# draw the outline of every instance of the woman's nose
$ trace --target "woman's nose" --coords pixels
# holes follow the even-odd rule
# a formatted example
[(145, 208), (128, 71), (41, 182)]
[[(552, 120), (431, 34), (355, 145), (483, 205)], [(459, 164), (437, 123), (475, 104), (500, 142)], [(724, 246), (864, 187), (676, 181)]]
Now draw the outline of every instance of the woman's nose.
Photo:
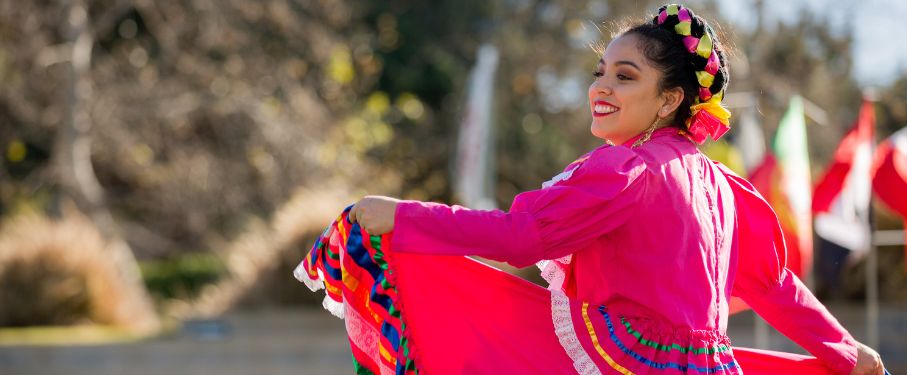
[(599, 79), (592, 83), (592, 87), (588, 90), (595, 94), (599, 94), (601, 95), (608, 96), (614, 93), (609, 84), (603, 79)]
[(599, 80), (599, 81), (593, 84), (592, 87), (592, 91), (596, 94), (600, 94), (605, 96), (609, 96), (614, 93), (613, 92), (613, 91), (609, 85)]

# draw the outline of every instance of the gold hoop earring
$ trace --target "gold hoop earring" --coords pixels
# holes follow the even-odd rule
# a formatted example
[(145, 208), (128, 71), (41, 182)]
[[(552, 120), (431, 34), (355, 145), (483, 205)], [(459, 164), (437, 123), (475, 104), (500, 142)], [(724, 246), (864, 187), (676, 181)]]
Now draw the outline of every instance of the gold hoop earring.
[(646, 131), (645, 135), (636, 141), (630, 148), (635, 148), (641, 145), (650, 139), (653, 132), (659, 128), (661, 124), (663, 119), (657, 116), (656, 115), (656, 119), (650, 127)]

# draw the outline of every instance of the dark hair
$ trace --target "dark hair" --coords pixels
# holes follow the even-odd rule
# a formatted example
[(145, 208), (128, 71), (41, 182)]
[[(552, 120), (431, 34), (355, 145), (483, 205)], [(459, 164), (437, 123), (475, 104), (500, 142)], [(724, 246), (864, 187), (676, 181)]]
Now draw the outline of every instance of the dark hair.
[[(677, 109), (673, 126), (685, 129), (687, 120), (691, 117), (691, 106), (709, 98), (700, 99), (700, 84), (697, 78), (697, 71), (704, 71), (708, 59), (689, 51), (684, 43), (685, 36), (675, 31), (675, 27), (680, 21), (677, 15), (663, 17), (659, 24), (659, 14), (650, 21), (626, 28), (620, 35), (638, 35), (638, 46), (651, 65), (662, 73), (662, 78), (659, 83), (659, 89), (662, 91), (678, 87), (682, 88), (684, 95), (683, 101)], [(711, 95), (723, 93), (727, 85), (729, 76), (725, 48), (719, 41), (712, 28), (701, 18), (686, 8), (690, 16), (690, 36), (699, 39), (708, 33), (719, 61), (719, 67), (711, 84), (707, 89)], [(659, 9), (659, 13), (665, 12), (666, 6)]]

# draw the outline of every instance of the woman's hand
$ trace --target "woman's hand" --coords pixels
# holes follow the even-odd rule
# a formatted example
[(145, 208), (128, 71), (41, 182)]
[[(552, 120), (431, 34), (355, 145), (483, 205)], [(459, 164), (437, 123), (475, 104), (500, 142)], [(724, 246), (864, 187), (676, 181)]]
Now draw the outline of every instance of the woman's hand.
[(854, 368), (850, 374), (853, 375), (884, 375), (884, 368), (879, 355), (875, 350), (859, 342), (857, 344), (858, 353), (857, 362)]
[(370, 235), (379, 235), (387, 233), (393, 230), (394, 226), (394, 220), (396, 208), (400, 200), (383, 196), (366, 196), (354, 205), (347, 218), (353, 223), (358, 222), (360, 226)]

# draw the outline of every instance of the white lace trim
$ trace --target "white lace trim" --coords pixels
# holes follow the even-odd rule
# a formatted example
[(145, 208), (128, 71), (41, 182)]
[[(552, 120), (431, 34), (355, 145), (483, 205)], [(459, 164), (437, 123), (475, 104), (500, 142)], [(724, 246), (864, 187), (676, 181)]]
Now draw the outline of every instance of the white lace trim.
[(585, 375), (600, 375), (601, 372), (592, 360), (579, 341), (575, 331), (570, 312), (570, 302), (567, 296), (560, 291), (552, 290), (551, 295), (552, 319), (555, 331), (562, 346), (567, 354), (571, 359), (578, 374)]
[(314, 280), (310, 278), (306, 269), (304, 265), (305, 262), (303, 261), (294, 269), (293, 273), (294, 277), (305, 285), (313, 292), (315, 292), (324, 288), (323, 276), (319, 270), (318, 272), (318, 278)]
[(547, 181), (542, 183), (542, 188), (544, 189), (548, 188), (561, 181), (569, 179), (572, 175), (575, 170), (580, 166), (578, 164), (577, 166), (567, 171), (562, 172), (551, 179)]
[(572, 259), (572, 255), (568, 255), (564, 257), (552, 260), (543, 260), (536, 263), (536, 265), (540, 270), (541, 277), (549, 283), (548, 289), (554, 291), (562, 291), (565, 278), (565, 273), (563, 269), (571, 263)]
[[(324, 276), (320, 269), (315, 271), (318, 273), (317, 279), (311, 279), (308, 274), (303, 261), (294, 269), (293, 273), (294, 277), (308, 287), (311, 291), (315, 292), (325, 288), (324, 283)], [(337, 318), (344, 319), (345, 308), (344, 307), (344, 303), (333, 300), (331, 297), (326, 295), (322, 304), (323, 308), (329, 312)]]
[(328, 296), (325, 296), (322, 305), (325, 309), (337, 318), (344, 319), (345, 312), (345, 308), (344, 303), (335, 301)]

